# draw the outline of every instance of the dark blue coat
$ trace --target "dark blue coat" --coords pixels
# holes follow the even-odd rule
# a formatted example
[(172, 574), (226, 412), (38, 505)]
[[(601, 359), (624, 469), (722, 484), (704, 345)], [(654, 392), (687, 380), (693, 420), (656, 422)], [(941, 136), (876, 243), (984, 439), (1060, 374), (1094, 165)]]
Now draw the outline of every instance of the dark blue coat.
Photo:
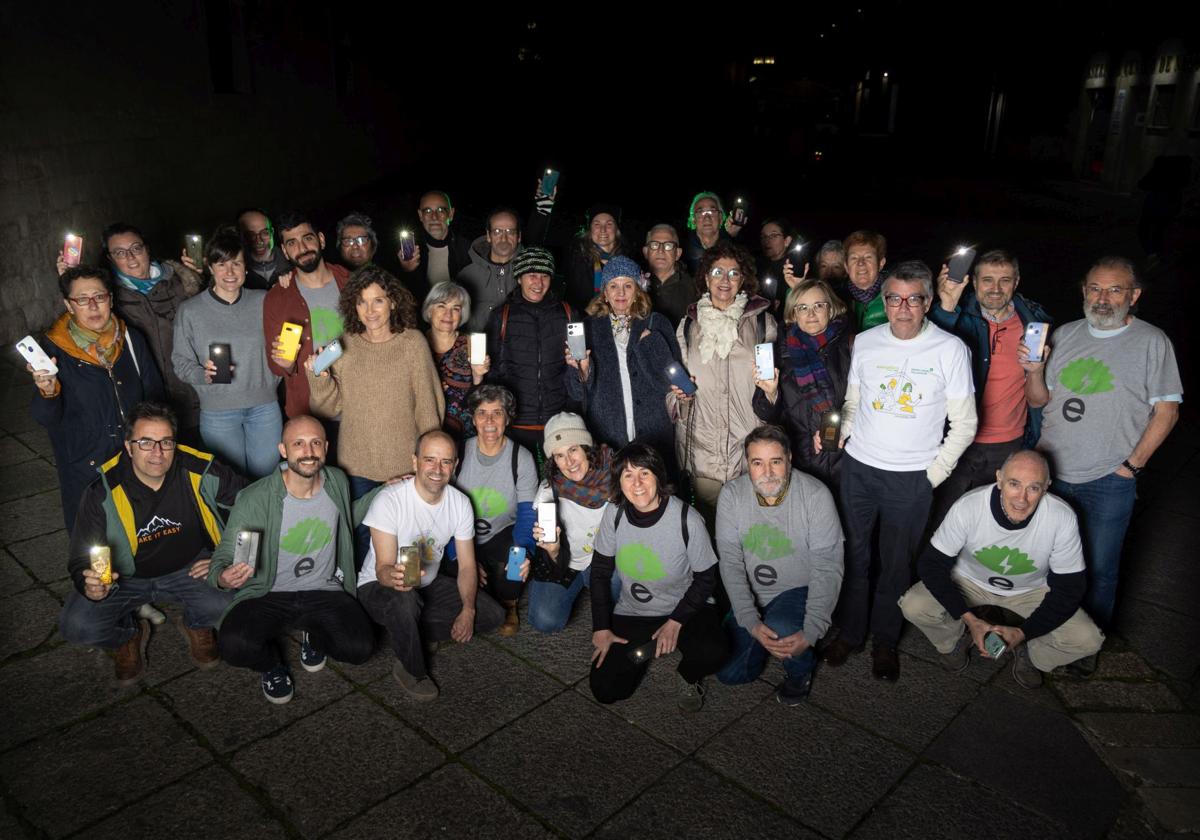
[[(626, 356), (634, 413), (634, 422), (638, 440), (652, 445), (667, 457), (669, 466), (674, 448), (674, 427), (666, 411), (665, 398), (669, 388), (666, 369), (670, 363), (682, 360), (672, 325), (662, 314), (652, 312), (646, 319), (632, 318), (630, 325), (630, 338)], [(628, 443), (623, 393), (617, 349), (608, 315), (587, 318), (584, 323), (587, 345), (591, 352), (590, 373), (587, 382), (580, 382), (577, 370), (568, 366), (565, 376), (566, 392), (574, 399), (581, 401), (588, 426), (598, 441), (616, 448)], [(641, 337), (647, 329), (650, 335)]]
[(139, 331), (127, 328), (127, 341), (111, 372), (91, 361), (86, 361), (58, 344), (46, 334), (38, 340), (45, 352), (57, 361), (60, 391), (57, 397), (46, 399), (35, 389), (30, 410), (33, 418), (47, 429), (55, 456), (64, 516), (68, 531), (72, 530), (77, 509), (84, 490), (98, 475), (99, 468), (121, 448), (124, 434), (124, 417), (137, 403), (147, 399), (163, 400), (163, 382), (147, 342)]
[[(966, 289), (954, 313), (943, 311), (936, 299), (927, 316), (936, 325), (954, 334), (966, 343), (971, 352), (973, 379), (978, 413), (982, 399), (990, 365), (990, 336), (988, 322), (984, 317), (973, 289)], [(1048, 313), (1037, 303), (1027, 299), (1018, 293), (1013, 296), (1014, 309), (1023, 327), (1032, 321), (1037, 322), (1052, 323)], [(1025, 428), (1024, 445), (1031, 448), (1036, 445), (1039, 438), (1042, 421), (1042, 409), (1030, 407)]]

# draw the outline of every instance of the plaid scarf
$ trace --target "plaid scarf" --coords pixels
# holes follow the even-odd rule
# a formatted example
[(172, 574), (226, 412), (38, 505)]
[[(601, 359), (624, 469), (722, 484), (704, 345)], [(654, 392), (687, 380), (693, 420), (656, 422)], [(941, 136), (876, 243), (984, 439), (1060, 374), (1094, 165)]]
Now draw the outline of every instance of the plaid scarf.
[(612, 453), (607, 445), (601, 444), (594, 452), (594, 463), (579, 482), (570, 480), (560, 471), (555, 469), (550, 478), (558, 498), (569, 500), (583, 507), (591, 509), (599, 509), (608, 501), (611, 490), (611, 476)]
[(829, 342), (839, 336), (845, 327), (844, 319), (838, 318), (831, 321), (822, 334), (811, 336), (801, 330), (797, 324), (792, 324), (787, 334), (786, 344), (792, 367), (792, 374), (802, 397), (815, 412), (822, 413), (832, 409), (835, 395), (834, 386), (820, 353)]

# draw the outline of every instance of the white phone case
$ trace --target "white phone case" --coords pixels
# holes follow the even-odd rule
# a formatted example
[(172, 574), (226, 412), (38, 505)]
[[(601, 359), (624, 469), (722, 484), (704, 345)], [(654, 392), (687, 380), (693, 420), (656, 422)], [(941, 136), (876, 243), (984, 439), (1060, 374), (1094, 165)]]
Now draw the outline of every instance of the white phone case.
[(56, 363), (47, 355), (39, 344), (30, 336), (26, 336), (17, 343), (16, 348), (35, 371), (45, 370), (57, 376), (58, 370)]
[(470, 333), (470, 364), (475, 365), (480, 365), (484, 364), (486, 355), (486, 333)]
[(774, 376), (774, 359), (773, 346), (769, 343), (763, 343), (755, 346), (755, 362), (757, 374), (759, 379), (765, 381), (771, 380)]
[(543, 532), (543, 543), (553, 543), (557, 542), (556, 527), (556, 506), (554, 502), (544, 502), (538, 504), (537, 521)]

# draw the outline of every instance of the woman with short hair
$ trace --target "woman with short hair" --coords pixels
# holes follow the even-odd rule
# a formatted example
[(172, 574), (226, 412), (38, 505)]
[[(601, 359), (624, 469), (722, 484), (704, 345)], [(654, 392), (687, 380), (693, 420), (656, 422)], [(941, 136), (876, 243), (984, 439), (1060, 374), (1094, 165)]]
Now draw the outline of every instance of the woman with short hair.
[(440, 379), (445, 402), (445, 415), (442, 427), (460, 442), (474, 434), (471, 412), (467, 408), (468, 394), (473, 386), (480, 384), (489, 367), (486, 355), (483, 365), (470, 365), (470, 334), (460, 332), (460, 326), (470, 318), (471, 303), (468, 291), (456, 282), (444, 281), (434, 285), (426, 296), (422, 308), (422, 318), (431, 326), (426, 335)]

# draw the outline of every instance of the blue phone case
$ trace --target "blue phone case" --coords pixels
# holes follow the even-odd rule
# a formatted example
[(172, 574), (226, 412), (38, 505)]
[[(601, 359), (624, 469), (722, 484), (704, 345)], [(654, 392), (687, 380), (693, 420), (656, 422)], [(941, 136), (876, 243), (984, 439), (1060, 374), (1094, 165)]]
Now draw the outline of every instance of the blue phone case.
[(526, 548), (519, 546), (512, 546), (509, 550), (506, 568), (506, 576), (509, 581), (521, 581), (520, 568), (526, 557)]
[(557, 170), (552, 170), (548, 173), (543, 175), (541, 182), (541, 190), (542, 194), (547, 196), (552, 195), (557, 184), (560, 174)]
[(690, 377), (681, 363), (673, 362), (666, 367), (666, 374), (670, 383), (681, 389), (685, 395), (693, 395), (697, 389), (695, 383), (691, 381)]
[(338, 359), (344, 354), (340, 343), (337, 339), (326, 346), (314, 361), (313, 370), (314, 374), (319, 374), (327, 369)]

